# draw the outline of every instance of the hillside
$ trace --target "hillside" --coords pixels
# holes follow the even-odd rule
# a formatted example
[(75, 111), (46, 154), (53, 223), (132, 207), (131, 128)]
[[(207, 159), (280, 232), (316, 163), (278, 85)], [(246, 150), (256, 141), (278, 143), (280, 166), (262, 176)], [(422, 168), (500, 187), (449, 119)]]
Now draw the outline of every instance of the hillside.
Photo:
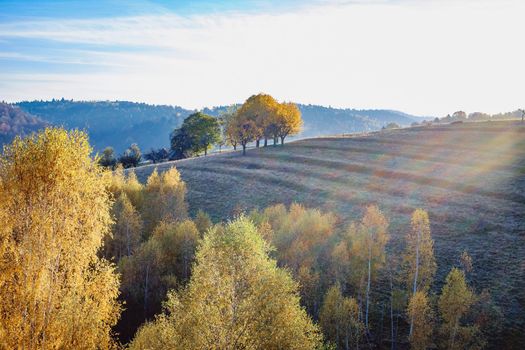
[(25, 136), (44, 127), (48, 124), (40, 119), (23, 111), (19, 108), (5, 103), (0, 103), (0, 145), (11, 142), (16, 135)]
[[(55, 125), (61, 125), (67, 128), (78, 128), (88, 131), (91, 143), (96, 151), (101, 151), (107, 146), (112, 146), (119, 154), (132, 143), (137, 143), (142, 150), (146, 151), (152, 148), (169, 147), (169, 134), (193, 111), (176, 106), (160, 105), (153, 105), (122, 101), (74, 101), (61, 99), (49, 101), (26, 101), (15, 104), (25, 111)], [(304, 130), (297, 138), (317, 136), (338, 133), (345, 133), (378, 130), (391, 121), (403, 125), (408, 125), (419, 118), (401, 112), (386, 110), (366, 110), (340, 109), (311, 105), (299, 105), (304, 119)], [(226, 107), (205, 108), (204, 112), (216, 116), (225, 111)]]
[[(252, 150), (243, 158), (238, 152), (168, 163), (158, 166), (161, 171), (176, 165), (188, 187), (188, 199), (192, 213), (199, 209), (205, 210), (216, 220), (230, 217), (239, 209), (261, 208), (277, 203), (301, 202), (310, 207), (318, 207), (339, 213), (342, 225), (360, 217), (366, 204), (377, 203), (391, 219), (390, 232), (393, 238), (388, 248), (392, 252), (400, 251), (409, 223), (409, 216), (415, 208), (421, 207), (429, 211), (438, 265), (437, 287), (441, 286), (450, 266), (456, 264), (462, 251), (467, 250), (474, 260), (474, 269), (470, 278), (478, 292), (487, 287), (507, 319), (505, 335), (522, 341), (525, 318), (525, 126), (517, 122), (485, 122), (395, 130), (369, 134), (368, 136), (339, 138), (335, 137), (315, 138), (298, 141), (280, 147)], [(135, 169), (141, 182), (154, 170), (153, 165)]]

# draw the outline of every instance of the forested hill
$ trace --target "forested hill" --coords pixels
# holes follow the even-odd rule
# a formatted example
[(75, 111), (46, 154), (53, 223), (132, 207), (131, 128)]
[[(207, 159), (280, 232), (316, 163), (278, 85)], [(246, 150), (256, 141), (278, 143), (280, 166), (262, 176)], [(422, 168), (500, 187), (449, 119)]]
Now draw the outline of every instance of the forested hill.
[[(98, 152), (107, 146), (112, 146), (119, 154), (132, 143), (137, 143), (141, 149), (146, 151), (152, 148), (165, 147), (169, 146), (169, 135), (173, 129), (181, 124), (184, 118), (193, 112), (178, 106), (158, 105), (120, 101), (74, 101), (61, 99), (49, 101), (26, 101), (15, 104), (25, 111), (54, 125), (61, 125), (67, 128), (78, 128), (88, 130), (91, 143)], [(365, 131), (376, 130), (391, 122), (404, 126), (421, 119), (401, 112), (386, 110), (369, 110), (339, 109), (314, 105), (299, 105), (304, 121), (304, 130), (297, 138)], [(206, 108), (203, 112), (217, 116), (228, 107), (215, 107), (210, 109)]]
[(38, 130), (47, 125), (44, 121), (29, 114), (16, 106), (4, 103), (0, 103), (0, 145), (11, 142), (17, 135), (23, 136)]

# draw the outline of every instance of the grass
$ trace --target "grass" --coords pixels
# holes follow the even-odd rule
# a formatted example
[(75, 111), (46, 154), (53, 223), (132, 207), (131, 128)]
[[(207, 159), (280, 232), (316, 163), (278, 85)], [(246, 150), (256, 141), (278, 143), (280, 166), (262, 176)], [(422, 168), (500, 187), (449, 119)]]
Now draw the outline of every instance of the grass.
[[(408, 229), (411, 211), (419, 207), (426, 209), (430, 216), (438, 265), (437, 286), (441, 285), (450, 268), (456, 263), (463, 250), (467, 250), (474, 260), (474, 269), (471, 278), (477, 291), (489, 287), (495, 300), (507, 317), (507, 324), (514, 333), (522, 332), (525, 321), (525, 125), (519, 122), (485, 122), (391, 130), (364, 136), (315, 138), (293, 142), (286, 145), (249, 150), (245, 157), (236, 152), (157, 165), (160, 172), (176, 165), (188, 187), (187, 199), (192, 213), (202, 208), (216, 220), (228, 219), (238, 209), (263, 208), (272, 204), (297, 202), (335, 212), (339, 215), (341, 227), (360, 217), (366, 204), (376, 203), (391, 219), (390, 232), (392, 236), (389, 251), (396, 252), (402, 249), (403, 237)], [(137, 176), (144, 182), (155, 166), (145, 166), (136, 169)]]

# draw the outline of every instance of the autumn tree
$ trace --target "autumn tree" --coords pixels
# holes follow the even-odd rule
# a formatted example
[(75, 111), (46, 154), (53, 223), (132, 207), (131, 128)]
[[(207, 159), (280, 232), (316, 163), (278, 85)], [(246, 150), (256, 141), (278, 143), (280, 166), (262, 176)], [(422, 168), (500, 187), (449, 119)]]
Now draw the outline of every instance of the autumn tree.
[(265, 137), (265, 146), (269, 135), (269, 130), (272, 126), (279, 104), (272, 96), (265, 94), (256, 94), (258, 95), (253, 95), (246, 100), (242, 106), (238, 109), (237, 114), (241, 119), (253, 121), (255, 126), (254, 135), (254, 139), (256, 143), (256, 147), (259, 147), (259, 144), (262, 137)]
[(411, 348), (415, 350), (425, 350), (431, 345), (433, 326), (433, 314), (426, 292), (422, 291), (418, 291), (411, 296), (407, 310), (408, 315), (412, 323), (412, 332), (409, 339), (410, 340)]
[(287, 272), (278, 268), (275, 261), (268, 257), (269, 247), (257, 232), (255, 226), (243, 216), (224, 227), (218, 226), (212, 229), (204, 238), (198, 250), (192, 276), (187, 287), (178, 293), (172, 292), (168, 299), (165, 312), (157, 317), (155, 321), (142, 327), (131, 344), (131, 349), (162, 349), (166, 348), (189, 349), (239, 349), (243, 348), (260, 349), (315, 349), (322, 343), (319, 331), (299, 304), (298, 287)]
[[(354, 257), (355, 261), (356, 276), (353, 280), (359, 283), (358, 288), (362, 297), (364, 293), (365, 303), (365, 328), (368, 333), (369, 327), (369, 318), (370, 298), (371, 284), (379, 268), (383, 265), (385, 258), (385, 246), (389, 239), (388, 230), (388, 221), (376, 205), (371, 205), (366, 208), (365, 213), (360, 223), (354, 226), (349, 233), (351, 244), (351, 253)], [(365, 285), (363, 288), (363, 281)]]
[(354, 298), (344, 297), (341, 292), (340, 286), (337, 284), (329, 288), (324, 299), (319, 318), (322, 329), (326, 339), (336, 345), (338, 349), (343, 349), (348, 350), (352, 348), (358, 349), (363, 329), (363, 325), (359, 318), (359, 306)]
[(137, 317), (136, 326), (156, 313), (160, 311), (161, 303), (169, 289), (181, 286), (189, 279), (191, 269), (199, 236), (197, 229), (192, 221), (187, 220), (179, 222), (160, 222), (149, 239), (141, 245), (133, 255), (124, 257), (120, 263), (120, 271), (122, 275), (122, 290), (129, 308), (143, 317)]
[(144, 202), (143, 215), (146, 235), (150, 234), (160, 221), (164, 220), (169, 222), (187, 218), (187, 204), (185, 200), (186, 190), (186, 186), (175, 166), (170, 169), (159, 174), (155, 169), (148, 179), (144, 191)]
[(111, 204), (102, 170), (95, 160), (90, 157), (92, 151), (85, 133), (77, 131), (68, 132), (58, 128), (49, 128), (23, 139), (16, 138), (11, 145), (5, 147), (0, 160), (0, 289), (0, 345), (6, 349), (59, 349), (74, 348), (81, 349), (108, 348), (112, 346), (111, 327), (117, 322), (121, 307), (117, 301), (119, 282), (113, 266), (97, 255), (104, 237), (109, 231), (111, 223), (110, 210)]
[(213, 224), (208, 214), (201, 210), (198, 210), (198, 211), (195, 217), (194, 222), (201, 236), (202, 237), (213, 225)]
[(275, 135), (281, 138), (281, 145), (284, 145), (284, 141), (287, 136), (296, 134), (300, 132), (303, 122), (300, 111), (296, 104), (289, 102), (291, 103), (283, 103), (278, 105), (275, 124)]
[(142, 220), (139, 214), (125, 193), (122, 193), (115, 203), (112, 210), (115, 221), (110, 235), (106, 235), (104, 244), (105, 256), (108, 259), (114, 258), (118, 262), (123, 256), (132, 254), (136, 249), (141, 241), (142, 231)]
[(235, 118), (232, 120), (232, 124), (230, 125), (232, 136), (236, 144), (241, 144), (243, 151), (243, 155), (246, 155), (246, 148), (249, 143), (254, 141), (258, 138), (260, 138), (260, 129), (257, 125), (255, 121), (248, 118), (240, 114), (236, 114)]
[(446, 279), (446, 282), (442, 290), (438, 300), (438, 307), (440, 316), (442, 320), (440, 331), (443, 347), (451, 350), (458, 349), (471, 349), (482, 348), (484, 344), (479, 334), (479, 330), (477, 325), (465, 325), (463, 321), (476, 300), (476, 296), (467, 284), (465, 280), (465, 275), (463, 271), (457, 268), (452, 268)]
[[(411, 221), (411, 230), (407, 233), (406, 240), (406, 247), (404, 256), (406, 283), (409, 288), (411, 296), (416, 294), (417, 291), (427, 292), (432, 282), (436, 269), (436, 265), (433, 248), (433, 241), (431, 237), (430, 225), (427, 212), (421, 209), (416, 209), (413, 214)], [(410, 323), (410, 334), (412, 334), (413, 326), (413, 321), (411, 318)]]
[(312, 315), (317, 316), (324, 295), (324, 291), (328, 286), (327, 280), (321, 280), (321, 276), (326, 275), (329, 271), (330, 254), (332, 237), (335, 231), (336, 217), (330, 213), (324, 213), (316, 209), (309, 209), (299, 204), (293, 203), (288, 211), (284, 205), (278, 205), (265, 209), (260, 220), (268, 223), (269, 227), (265, 229), (270, 236), (273, 244), (276, 248), (276, 254), (279, 264), (288, 267), (300, 284), (302, 301)]

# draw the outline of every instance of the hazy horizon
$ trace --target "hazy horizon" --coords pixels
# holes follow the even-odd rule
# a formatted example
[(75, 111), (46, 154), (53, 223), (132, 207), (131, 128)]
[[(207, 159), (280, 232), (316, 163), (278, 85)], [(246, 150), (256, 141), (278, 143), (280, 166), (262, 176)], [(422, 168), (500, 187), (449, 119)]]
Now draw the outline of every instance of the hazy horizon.
[(240, 103), (252, 94), (265, 91), (280, 100), (342, 108), (396, 110), (420, 116), (442, 116), (457, 110), (497, 113), (523, 108), (525, 102), (519, 85), (525, 78), (522, 61), (525, 51), (521, 44), (521, 15), (525, 9), (525, 3), (517, 1), (373, 1), (313, 1), (209, 1), (193, 2), (141, 1), (77, 2), (1, 1), (0, 28), (0, 99), (10, 102), (39, 99), (118, 100), (182, 106), (191, 109)]

